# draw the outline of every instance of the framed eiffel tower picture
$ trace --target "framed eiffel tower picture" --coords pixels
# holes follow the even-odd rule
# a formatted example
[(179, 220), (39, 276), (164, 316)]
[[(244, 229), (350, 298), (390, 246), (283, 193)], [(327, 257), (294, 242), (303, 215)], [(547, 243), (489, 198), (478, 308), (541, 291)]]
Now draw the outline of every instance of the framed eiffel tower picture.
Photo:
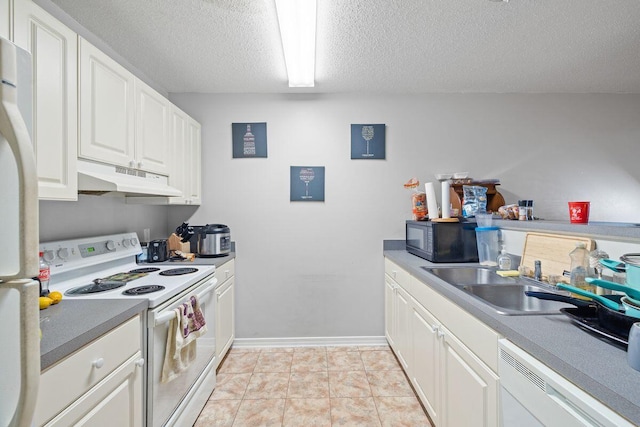
[(232, 130), (233, 158), (267, 158), (267, 122), (260, 123), (232, 123)]
[(386, 124), (351, 124), (351, 159), (385, 159), (385, 134)]

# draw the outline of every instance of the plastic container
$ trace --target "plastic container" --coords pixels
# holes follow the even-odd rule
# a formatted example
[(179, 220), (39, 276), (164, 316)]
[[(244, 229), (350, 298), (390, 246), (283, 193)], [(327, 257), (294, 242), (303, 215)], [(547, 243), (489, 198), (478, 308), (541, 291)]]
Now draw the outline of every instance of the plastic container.
[(479, 263), (486, 266), (496, 266), (500, 247), (499, 242), (499, 237), (500, 231), (498, 227), (479, 227), (475, 229), (477, 243)]
[(492, 221), (493, 217), (492, 213), (488, 213), (484, 212), (481, 213), (479, 212), (475, 214), (477, 225), (478, 227), (483, 228), (492, 227)]
[(586, 201), (577, 201), (575, 202), (568, 202), (570, 222), (580, 224), (586, 224), (589, 222), (589, 218), (590, 202)]
[(50, 271), (50, 267), (48, 263), (43, 259), (43, 252), (39, 252), (39, 269), (38, 280), (40, 283), (40, 296), (47, 296), (49, 293)]
[(587, 274), (589, 263), (589, 254), (585, 244), (582, 242), (578, 242), (575, 249), (569, 254), (571, 259), (570, 278), (570, 284), (575, 287), (583, 289), (595, 293), (596, 289), (595, 286), (590, 284), (585, 281)]
[(500, 270), (511, 270), (512, 261), (506, 250), (503, 245), (503, 247), (500, 254), (497, 258), (497, 263), (499, 271)]

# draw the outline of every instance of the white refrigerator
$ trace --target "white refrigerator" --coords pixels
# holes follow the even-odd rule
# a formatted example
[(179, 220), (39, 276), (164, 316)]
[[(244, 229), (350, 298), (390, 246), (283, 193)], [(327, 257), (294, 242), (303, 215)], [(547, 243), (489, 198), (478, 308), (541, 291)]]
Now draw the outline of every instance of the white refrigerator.
[(0, 38), (0, 227), (0, 238), (3, 248), (0, 266), (0, 426), (30, 426), (36, 402), (40, 373), (39, 284), (31, 278), (38, 276), (39, 265), (38, 248), (39, 243), (38, 226), (38, 189), (35, 157), (30, 138), (32, 79), (30, 54), (5, 39)]

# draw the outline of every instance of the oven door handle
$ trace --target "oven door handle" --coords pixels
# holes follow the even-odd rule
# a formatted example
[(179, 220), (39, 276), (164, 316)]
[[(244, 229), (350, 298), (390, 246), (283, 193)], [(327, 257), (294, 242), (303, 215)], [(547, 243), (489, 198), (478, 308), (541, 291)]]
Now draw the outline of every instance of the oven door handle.
[[(154, 327), (168, 322), (175, 318), (175, 313), (174, 309), (164, 313), (154, 318)], [(208, 284), (208, 286), (200, 293), (196, 294), (199, 301), (201, 300), (214, 290), (217, 286), (218, 281), (217, 278), (213, 278)]]

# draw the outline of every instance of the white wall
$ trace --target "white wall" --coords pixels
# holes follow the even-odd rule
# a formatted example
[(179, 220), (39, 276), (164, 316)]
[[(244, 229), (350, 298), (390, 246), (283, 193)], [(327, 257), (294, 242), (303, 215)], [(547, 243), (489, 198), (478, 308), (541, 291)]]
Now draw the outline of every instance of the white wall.
[[(404, 220), (411, 217), (410, 194), (402, 184), (415, 175), (421, 182), (434, 180), (433, 173), (467, 171), (476, 179), (500, 178), (500, 189), (508, 203), (523, 198), (535, 200), (535, 215), (547, 219), (567, 220), (567, 200), (590, 200), (592, 204), (591, 221), (640, 222), (640, 95), (370, 95), (235, 95), (172, 94), (170, 99), (202, 123), (203, 159), (203, 205), (194, 213), (193, 208), (170, 208), (169, 223), (173, 228), (184, 219), (194, 225), (217, 222), (228, 224), (237, 247), (237, 335), (241, 338), (261, 338), (383, 335), (383, 282), (382, 239), (404, 239)], [(231, 159), (231, 122), (268, 122), (268, 159)], [(289, 166), (326, 166), (326, 203), (289, 202)], [(350, 138), (351, 123), (386, 123), (386, 160), (350, 160)]]
[(40, 242), (45, 242), (127, 232), (137, 232), (139, 237), (142, 238), (144, 228), (150, 228), (152, 239), (167, 238), (167, 218), (168, 208), (163, 206), (154, 206), (132, 205), (126, 204), (124, 197), (79, 195), (78, 202), (39, 201), (39, 222)]

